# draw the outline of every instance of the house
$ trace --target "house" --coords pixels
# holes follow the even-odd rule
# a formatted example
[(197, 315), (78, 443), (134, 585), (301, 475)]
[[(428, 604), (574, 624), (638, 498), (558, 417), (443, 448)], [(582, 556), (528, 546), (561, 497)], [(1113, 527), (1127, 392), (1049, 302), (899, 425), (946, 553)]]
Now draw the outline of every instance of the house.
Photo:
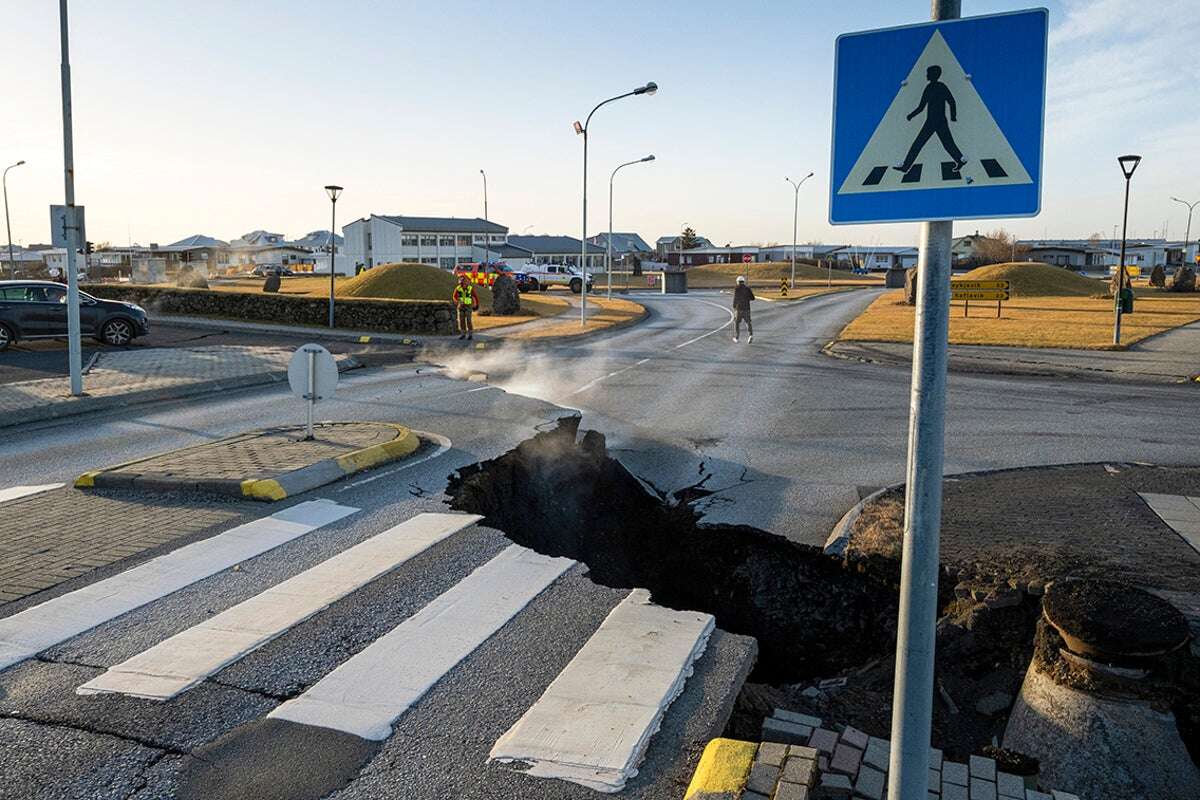
[[(510, 249), (507, 253), (500, 253), (499, 257), (514, 268), (537, 264), (564, 264), (578, 267), (582, 251), (583, 243), (577, 238), (566, 236), (530, 235), (532, 236), (509, 236), (507, 243)], [(587, 269), (603, 269), (606, 255), (606, 248), (589, 242), (587, 246)]]
[(670, 266), (684, 269), (711, 264), (727, 264), (750, 263), (759, 260), (759, 250), (758, 246), (724, 247), (702, 246), (681, 251), (668, 251), (665, 255), (665, 260)]
[[(1100, 241), (1084, 239), (1061, 239), (1059, 240), (1024, 240), (1016, 243), (1025, 250), (1027, 259), (1077, 271), (1105, 270), (1110, 266), (1116, 265), (1119, 259), (1119, 243), (1106, 240)], [(1136, 264), (1127, 257), (1127, 263), (1131, 265)]]
[[(614, 260), (629, 253), (649, 253), (653, 250), (638, 234), (627, 232), (612, 232), (612, 253)], [(608, 239), (608, 233), (603, 233), (588, 238), (588, 242), (607, 249)]]
[[(658, 260), (662, 261), (666, 261), (666, 256), (668, 252), (673, 252), (678, 253), (681, 248), (680, 245), (681, 235), (677, 235), (659, 237), (656, 241), (655, 254)], [(713, 243), (704, 237), (696, 236), (693, 240), (693, 247), (713, 247)]]
[[(796, 259), (815, 260), (837, 259), (839, 252), (844, 249), (845, 245), (797, 244), (795, 248)], [(793, 245), (773, 245), (759, 248), (759, 260), (765, 262), (789, 262), (792, 257)]]
[(152, 243), (146, 256), (150, 258), (159, 258), (164, 259), (168, 275), (172, 275), (188, 265), (204, 274), (214, 274), (222, 271), (230, 264), (230, 250), (229, 243), (203, 234), (197, 234), (163, 247)]
[(508, 243), (508, 227), (478, 218), (430, 217), (373, 214), (343, 227), (344, 242), (343, 250), (350, 265), (369, 268), (380, 264), (400, 262), (422, 263), (451, 271), (457, 264), (476, 262), (487, 259), (485, 248)]
[(891, 269), (908, 269), (916, 267), (918, 259), (918, 248), (907, 246), (873, 246), (868, 248), (844, 248), (840, 254), (855, 266), (863, 267), (870, 271), (885, 271)]
[(291, 241), (290, 244), (307, 249), (311, 251), (328, 253), (330, 248), (330, 240), (331, 236), (339, 252), (344, 249), (344, 240), (342, 236), (333, 235), (331, 231), (325, 230), (311, 231), (301, 238)]
[(995, 241), (990, 237), (980, 234), (977, 229), (973, 234), (953, 238), (951, 249), (951, 266), (964, 265), (976, 265), (982, 261), (982, 255), (981, 248), (987, 244)]
[(263, 230), (255, 230), (255, 231), (245, 234), (229, 243), (231, 248), (237, 249), (245, 247), (255, 247), (282, 244), (285, 239), (283, 234), (270, 232)]

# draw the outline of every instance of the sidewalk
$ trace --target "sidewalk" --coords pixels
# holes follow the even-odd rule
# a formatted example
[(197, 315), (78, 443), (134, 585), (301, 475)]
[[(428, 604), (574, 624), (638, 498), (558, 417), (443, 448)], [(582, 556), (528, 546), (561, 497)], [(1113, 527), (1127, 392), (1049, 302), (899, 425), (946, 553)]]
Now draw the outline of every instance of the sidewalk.
[[(949, 347), (949, 366), (952, 371), (1035, 376), (1061, 376), (1097, 380), (1148, 383), (1184, 383), (1196, 381), (1200, 373), (1200, 323), (1194, 323), (1145, 340), (1124, 351), (1110, 351), (955, 345)], [(836, 357), (869, 362), (907, 366), (911, 364), (912, 344), (854, 341), (836, 341), (828, 344), (821, 352)]]
[[(177, 398), (208, 392), (285, 381), (287, 366), (294, 350), (284, 348), (245, 346), (218, 346), (214, 347), (174, 348), (100, 352), (84, 375), (84, 397), (74, 397), (69, 394), (69, 378), (63, 377), (0, 384), (0, 427), (15, 425), (138, 403)], [(344, 371), (360, 365), (351, 356), (337, 356), (339, 369)]]

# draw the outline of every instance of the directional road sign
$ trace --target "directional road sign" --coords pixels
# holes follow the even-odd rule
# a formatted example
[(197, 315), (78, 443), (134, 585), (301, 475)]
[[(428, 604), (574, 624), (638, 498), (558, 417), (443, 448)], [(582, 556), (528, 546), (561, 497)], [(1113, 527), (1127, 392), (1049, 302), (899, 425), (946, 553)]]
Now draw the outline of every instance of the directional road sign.
[(1044, 8), (840, 35), (836, 43), (830, 217), (833, 224), (1034, 216), (1040, 211), (1048, 14)]

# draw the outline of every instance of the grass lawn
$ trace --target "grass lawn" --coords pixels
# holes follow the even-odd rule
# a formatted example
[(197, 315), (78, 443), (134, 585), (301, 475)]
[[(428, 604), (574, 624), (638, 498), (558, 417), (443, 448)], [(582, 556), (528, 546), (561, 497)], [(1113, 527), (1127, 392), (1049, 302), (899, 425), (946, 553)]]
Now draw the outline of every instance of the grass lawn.
[[(746, 264), (712, 264), (688, 270), (688, 285), (692, 288), (732, 288), (737, 275), (744, 275), (753, 288), (767, 287), (777, 289), (782, 278), (791, 278), (791, 262), (763, 262)], [(804, 286), (826, 286), (830, 276), (830, 270), (798, 263), (796, 267), (796, 288)], [(861, 286), (880, 285), (883, 281), (882, 276), (868, 275), (855, 275), (848, 271), (834, 269), (832, 273), (832, 286)]]
[[(619, 298), (608, 299), (589, 296), (588, 305), (588, 315), (586, 327), (580, 325), (578, 312), (564, 315), (562, 321), (551, 324), (514, 332), (510, 338), (519, 339), (539, 339), (572, 336), (635, 322), (645, 314), (645, 307), (630, 300)], [(558, 300), (565, 304), (566, 300)]]
[[(1112, 346), (1113, 302), (1111, 298), (1088, 296), (1021, 296), (1002, 304), (1002, 318), (995, 319), (995, 303), (972, 302), (969, 318), (964, 318), (964, 304), (960, 301), (952, 302), (949, 337), (952, 344), (1085, 349), (1122, 349), (1127, 345), (1200, 319), (1200, 293), (1184, 294), (1170, 293), (1144, 286), (1135, 288), (1135, 313), (1122, 316), (1122, 347)], [(911, 343), (913, 334), (914, 309), (903, 302), (903, 289), (881, 295), (839, 334), (839, 340)]]

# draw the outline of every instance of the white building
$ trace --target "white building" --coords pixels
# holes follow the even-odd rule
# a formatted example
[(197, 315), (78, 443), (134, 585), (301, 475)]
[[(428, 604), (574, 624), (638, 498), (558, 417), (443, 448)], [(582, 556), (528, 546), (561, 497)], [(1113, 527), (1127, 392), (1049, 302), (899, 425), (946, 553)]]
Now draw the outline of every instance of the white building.
[(488, 259), (484, 247), (492, 245), (506, 245), (508, 241), (508, 227), (477, 218), (412, 217), (371, 214), (368, 218), (357, 220), (343, 227), (344, 253), (351, 264), (368, 268), (383, 264), (400, 262), (419, 263), (451, 270), (458, 264), (476, 262)]

